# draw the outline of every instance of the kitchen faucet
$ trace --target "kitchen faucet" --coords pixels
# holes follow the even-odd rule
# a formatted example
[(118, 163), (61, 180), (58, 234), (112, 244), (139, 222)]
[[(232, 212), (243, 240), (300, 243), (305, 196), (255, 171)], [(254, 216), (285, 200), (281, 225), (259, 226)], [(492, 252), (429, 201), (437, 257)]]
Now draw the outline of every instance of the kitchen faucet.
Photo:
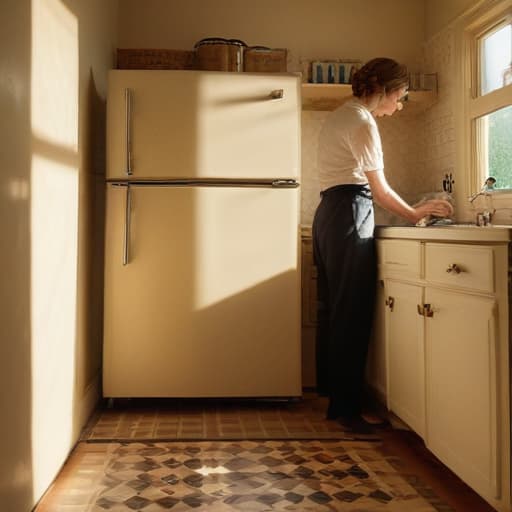
[(477, 197), (481, 196), (488, 195), (488, 192), (486, 191), (480, 191), (476, 193), (468, 198), (469, 202), (472, 204)]
[(490, 192), (494, 191), (496, 180), (494, 177), (490, 176), (485, 181), (480, 191), (473, 195), (468, 198), (470, 203), (472, 204), (473, 202), (478, 196), (483, 195), (488, 196)]
[[(491, 197), (496, 181), (495, 177), (489, 176), (485, 181), (480, 191), (467, 198), (472, 206), (476, 198), (480, 196)], [(490, 224), (493, 216), (496, 210), (493, 207), (485, 209), (483, 212), (477, 212), (476, 217), (476, 224), (479, 226), (486, 226)], [(491, 203), (492, 206), (492, 200)]]

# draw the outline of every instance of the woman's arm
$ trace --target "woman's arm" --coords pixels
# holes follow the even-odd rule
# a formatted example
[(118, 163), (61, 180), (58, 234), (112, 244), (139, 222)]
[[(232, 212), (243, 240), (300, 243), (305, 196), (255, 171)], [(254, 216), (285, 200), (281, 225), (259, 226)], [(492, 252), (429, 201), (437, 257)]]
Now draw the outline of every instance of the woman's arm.
[(441, 217), (447, 217), (453, 213), (453, 209), (450, 203), (444, 200), (429, 200), (414, 208), (408, 204), (391, 188), (386, 179), (383, 171), (378, 170), (365, 173), (369, 183), (374, 201), (380, 206), (392, 213), (402, 217), (414, 224), (427, 215), (433, 215)]

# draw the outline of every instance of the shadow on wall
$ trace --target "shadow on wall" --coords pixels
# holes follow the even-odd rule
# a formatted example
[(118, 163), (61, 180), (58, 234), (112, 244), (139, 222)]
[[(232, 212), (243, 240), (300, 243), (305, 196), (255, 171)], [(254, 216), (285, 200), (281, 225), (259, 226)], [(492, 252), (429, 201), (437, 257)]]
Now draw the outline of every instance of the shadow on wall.
[(0, 20), (1, 45), (0, 50), (1, 73), (0, 98), (2, 149), (0, 155), (0, 188), (2, 196), (0, 202), (0, 228), (2, 232), (0, 258), (2, 277), (0, 288), (0, 308), (2, 315), (0, 346), (0, 359), (1, 363), (0, 384), (3, 390), (0, 400), (0, 451), (2, 458), (0, 469), (0, 495), (3, 508), (14, 511), (29, 511), (32, 506), (33, 485), (32, 470), (32, 450), (31, 329), (31, 235), (30, 231), (31, 211), (30, 196), (31, 128), (30, 88), (31, 78), (31, 2), (27, 0), (6, 0), (2, 5)]
[(84, 152), (83, 159), (83, 171), (80, 175), (80, 188), (83, 201), (80, 206), (80, 219), (79, 244), (82, 260), (79, 264), (79, 280), (82, 284), (79, 290), (78, 316), (79, 334), (79, 342), (81, 346), (81, 354), (76, 359), (76, 374), (84, 378), (84, 387), (93, 382), (100, 372), (102, 355), (103, 319), (104, 243), (106, 149), (106, 100), (99, 95), (95, 82), (94, 71), (90, 69), (87, 87), (87, 101), (84, 124), (87, 128), (83, 143)]

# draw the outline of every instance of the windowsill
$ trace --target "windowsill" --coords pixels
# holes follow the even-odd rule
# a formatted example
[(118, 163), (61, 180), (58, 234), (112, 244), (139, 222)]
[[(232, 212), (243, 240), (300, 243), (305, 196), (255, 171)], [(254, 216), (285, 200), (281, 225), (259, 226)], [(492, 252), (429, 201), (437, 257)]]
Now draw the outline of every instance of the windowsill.
[(505, 190), (496, 190), (492, 192), (487, 196), (492, 204), (493, 204), (496, 209), (500, 206), (507, 207), (512, 207), (512, 190), (509, 189)]

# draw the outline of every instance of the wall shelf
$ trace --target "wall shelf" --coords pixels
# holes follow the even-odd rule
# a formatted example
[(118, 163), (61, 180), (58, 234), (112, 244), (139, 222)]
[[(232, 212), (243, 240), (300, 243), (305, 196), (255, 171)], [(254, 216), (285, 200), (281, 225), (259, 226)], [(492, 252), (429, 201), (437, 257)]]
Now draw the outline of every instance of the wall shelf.
[[(302, 110), (330, 111), (334, 110), (346, 101), (352, 96), (352, 88), (351, 84), (324, 84), (302, 83)], [(437, 91), (419, 90), (414, 90), (408, 92), (408, 99), (405, 105), (409, 104), (419, 104), (425, 108), (435, 102), (437, 98)]]

